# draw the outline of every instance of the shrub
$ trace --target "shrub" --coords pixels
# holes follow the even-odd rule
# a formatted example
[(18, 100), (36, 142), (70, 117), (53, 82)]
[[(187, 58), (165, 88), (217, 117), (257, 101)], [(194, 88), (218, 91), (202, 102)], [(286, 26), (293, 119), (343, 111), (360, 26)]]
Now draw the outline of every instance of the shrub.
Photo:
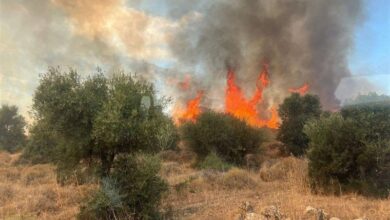
[(368, 195), (372, 195), (387, 196), (390, 189), (390, 139), (379, 134), (378, 139), (372, 139), (373, 131), (377, 129), (381, 124), (376, 125), (369, 120), (377, 118), (371, 115), (375, 112), (370, 112), (366, 118), (372, 126), (367, 128), (366, 123), (362, 123), (357, 119), (353, 119), (353, 117), (361, 117), (357, 115), (349, 117), (342, 117), (342, 115), (335, 113), (328, 117), (321, 117), (321, 119), (309, 122), (304, 129), (310, 140), (308, 153), (309, 165), (309, 175), (312, 185), (315, 190), (322, 189), (326, 191), (337, 191), (341, 190), (356, 191)]
[(117, 183), (111, 179), (106, 178), (101, 181), (101, 185), (99, 190), (93, 194), (87, 204), (81, 207), (81, 210), (78, 216), (79, 219), (87, 220), (98, 219), (104, 220), (109, 219), (125, 218), (128, 214), (127, 215), (127, 210), (122, 201), (125, 196), (120, 194)]
[(114, 164), (112, 173), (109, 179), (103, 179), (100, 189), (84, 207), (82, 207), (79, 217), (81, 219), (127, 219), (131, 218), (138, 219), (159, 219), (158, 206), (164, 192), (168, 190), (167, 185), (158, 175), (160, 168), (160, 162), (157, 157), (144, 155), (132, 156), (123, 156), (122, 154)]
[(215, 152), (211, 152), (208, 156), (206, 156), (204, 160), (199, 163), (199, 168), (204, 169), (216, 170), (221, 171), (225, 171), (229, 170), (232, 166), (221, 159)]
[(230, 190), (237, 189), (253, 189), (257, 187), (257, 182), (251, 177), (249, 172), (246, 170), (235, 168), (233, 168), (223, 175), (221, 179), (219, 179), (219, 185), (226, 189)]
[(5, 150), (10, 152), (14, 152), (23, 146), (26, 138), (24, 132), (24, 128), (26, 124), (23, 116), (18, 114), (18, 108), (15, 106), (2, 105), (0, 108), (0, 150), (4, 149)]
[(277, 137), (277, 139), (285, 144), (288, 151), (294, 155), (299, 156), (304, 154), (307, 148), (308, 144), (308, 139), (306, 135), (303, 131), (304, 124), (310, 119), (319, 117), (321, 113), (321, 108), (319, 98), (316, 96), (308, 94), (304, 96), (294, 93), (290, 97), (286, 98), (283, 102), (279, 107), (279, 114), (281, 118), (282, 122)]
[(183, 125), (183, 135), (189, 146), (198, 156), (198, 161), (203, 160), (208, 155), (213, 152), (220, 156), (224, 161), (235, 164), (242, 165), (245, 161), (245, 155), (253, 152), (259, 149), (261, 143), (263, 143), (265, 139), (265, 132), (261, 129), (255, 128), (250, 126), (245, 122), (227, 114), (208, 111), (201, 114), (198, 118), (196, 122), (189, 122)]
[(58, 155), (56, 155), (58, 149), (56, 148), (58, 145), (58, 140), (55, 138), (54, 133), (49, 126), (45, 125), (44, 122), (36, 122), (29, 130), (29, 137), (26, 146), (23, 150), (23, 152), (18, 162), (24, 163), (28, 162), (34, 164), (41, 164), (46, 163), (55, 162)]

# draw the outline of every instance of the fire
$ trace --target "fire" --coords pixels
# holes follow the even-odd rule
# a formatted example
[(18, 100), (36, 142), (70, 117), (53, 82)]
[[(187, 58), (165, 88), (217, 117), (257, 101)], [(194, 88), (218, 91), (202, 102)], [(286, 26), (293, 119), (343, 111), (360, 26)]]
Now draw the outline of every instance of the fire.
[(291, 93), (300, 93), (298, 94), (303, 95), (307, 93), (309, 89), (309, 85), (310, 84), (306, 83), (305, 84), (298, 88), (290, 88), (288, 91)]
[[(263, 103), (263, 91), (269, 86), (270, 82), (268, 70), (268, 65), (264, 64), (263, 69), (259, 75), (256, 84), (256, 89), (250, 99), (246, 98), (241, 88), (237, 85), (234, 71), (229, 68), (227, 75), (227, 86), (225, 92), (225, 111), (226, 113), (243, 120), (249, 124), (256, 127), (267, 127), (275, 129), (279, 127), (279, 122), (280, 120), (276, 106), (273, 106), (269, 109), (267, 111), (270, 117), (262, 117), (258, 109), (258, 106)], [(174, 110), (173, 115), (176, 125), (186, 121), (195, 121), (198, 116), (201, 112), (200, 105), (203, 95), (203, 91), (199, 91), (196, 97), (187, 102), (185, 107), (180, 108), (176, 106)], [(178, 87), (183, 90), (190, 87), (190, 78), (186, 78)]]
[(257, 105), (262, 103), (263, 90), (268, 86), (270, 82), (268, 75), (268, 66), (264, 65), (263, 71), (261, 72), (257, 82), (256, 90), (250, 100), (246, 99), (240, 87), (236, 84), (235, 79), (235, 74), (232, 69), (228, 71), (227, 80), (227, 86), (225, 96), (225, 111), (230, 114), (236, 117), (246, 121), (250, 125), (258, 127), (262, 127), (266, 126), (272, 128), (278, 128), (279, 118), (275, 107), (270, 108), (271, 115), (271, 119), (262, 119), (257, 109)]
[(200, 105), (201, 100), (203, 96), (203, 91), (198, 91), (197, 95), (195, 98), (188, 101), (185, 109), (180, 109), (176, 108), (176, 110), (174, 112), (174, 119), (177, 125), (183, 122), (184, 121), (195, 121), (198, 116), (201, 112)]

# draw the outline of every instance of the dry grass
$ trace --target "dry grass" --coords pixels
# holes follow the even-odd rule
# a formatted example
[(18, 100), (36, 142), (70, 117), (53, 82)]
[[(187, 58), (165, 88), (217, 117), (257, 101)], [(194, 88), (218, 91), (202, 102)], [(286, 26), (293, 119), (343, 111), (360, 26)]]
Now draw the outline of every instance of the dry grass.
[[(277, 205), (281, 211), (291, 219), (313, 219), (304, 217), (305, 207), (310, 206), (323, 209), (328, 213), (341, 219), (354, 219), (360, 217), (365, 217), (369, 219), (390, 220), (390, 200), (371, 199), (352, 194), (344, 195), (340, 197), (321, 195), (313, 195), (310, 191), (307, 184), (307, 162), (303, 160), (292, 157), (266, 160), (259, 171), (250, 171), (242, 169), (234, 168), (225, 173), (213, 171), (202, 171), (192, 168), (192, 162), (187, 153), (176, 155), (171, 151), (166, 158), (160, 173), (162, 177), (166, 179), (171, 187), (170, 193), (164, 198), (162, 206), (163, 210), (171, 210), (171, 216), (175, 219), (236, 219), (242, 211), (240, 208), (244, 202), (248, 202), (253, 206), (255, 213), (261, 213), (264, 208), (271, 205)], [(85, 185), (81, 186), (71, 185), (61, 186), (57, 184), (53, 166), (47, 165), (23, 166), (17, 166), (13, 164), (19, 155), (0, 153), (0, 219), (14, 220), (19, 219), (74, 219), (79, 210), (80, 203), (90, 191), (97, 187), (92, 185)]]
[(56, 182), (56, 177), (53, 166), (49, 165), (19, 166), (14, 165), (13, 162), (17, 160), (19, 154), (11, 154), (0, 152), (0, 219), (11, 219), (9, 220), (24, 219), (74, 219), (78, 211), (79, 204), (88, 193), (95, 186), (89, 185), (77, 186), (73, 185), (61, 186)]
[(304, 215), (306, 207), (310, 206), (323, 209), (332, 216), (342, 219), (352, 219), (365, 217), (369, 219), (390, 220), (390, 199), (371, 199), (352, 194), (344, 195), (339, 197), (326, 195), (315, 195), (311, 193), (307, 183), (307, 161), (291, 157), (287, 157), (264, 162), (260, 171), (251, 171), (235, 168), (225, 173), (194, 170), (189, 164), (185, 163), (164, 163), (163, 167), (174, 167), (175, 171), (163, 176), (172, 187), (170, 193), (164, 200), (164, 209), (171, 209), (175, 219), (237, 219), (241, 211), (242, 204), (247, 201), (253, 206), (256, 213), (261, 213), (264, 208), (271, 205), (278, 206), (283, 213), (291, 219), (313, 219)]

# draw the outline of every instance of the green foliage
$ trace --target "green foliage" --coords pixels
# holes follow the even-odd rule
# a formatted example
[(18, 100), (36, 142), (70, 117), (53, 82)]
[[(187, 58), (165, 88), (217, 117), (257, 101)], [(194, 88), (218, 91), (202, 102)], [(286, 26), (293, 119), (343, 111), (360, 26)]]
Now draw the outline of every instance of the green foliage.
[(210, 154), (205, 157), (203, 161), (200, 162), (198, 166), (199, 166), (200, 169), (207, 169), (221, 171), (225, 171), (229, 170), (232, 166), (221, 159), (216, 153), (212, 152)]
[(24, 129), (26, 124), (24, 118), (18, 114), (18, 109), (16, 106), (2, 105), (0, 109), (0, 150), (3, 149), (10, 152), (15, 152), (19, 148), (20, 148), (24, 145), (26, 138), (24, 133)]
[(208, 155), (213, 152), (219, 155), (226, 162), (240, 165), (244, 163), (245, 154), (252, 153), (258, 149), (262, 142), (266, 140), (265, 133), (262, 129), (255, 128), (236, 118), (227, 114), (209, 111), (201, 114), (195, 123), (189, 122), (183, 125), (183, 133), (184, 139), (188, 142), (189, 146), (197, 155), (200, 162), (202, 160)]
[(106, 178), (101, 181), (101, 185), (99, 190), (93, 194), (87, 204), (81, 207), (80, 213), (78, 215), (78, 219), (89, 220), (93, 220), (120, 219), (124, 219), (126, 218), (131, 219), (122, 201), (125, 196), (120, 194), (118, 188), (118, 184), (111, 179)]
[(319, 98), (316, 96), (308, 94), (304, 96), (295, 93), (288, 97), (287, 97), (279, 107), (279, 114), (282, 121), (277, 137), (277, 139), (285, 144), (288, 151), (294, 155), (299, 156), (304, 154), (307, 148), (308, 144), (308, 138), (303, 131), (303, 127), (307, 121), (314, 118), (318, 118), (321, 114), (321, 108)]
[(120, 73), (107, 78), (99, 71), (96, 75), (83, 79), (73, 70), (63, 74), (59, 69), (50, 68), (48, 72), (41, 77), (40, 83), (34, 94), (33, 105), (33, 112), (37, 123), (33, 129), (32, 139), (24, 156), (35, 160), (48, 156), (47, 161), (56, 161), (59, 173), (67, 175), (79, 167), (81, 162), (85, 165), (100, 167), (100, 176), (108, 176), (117, 154), (127, 154), (140, 151), (151, 152), (156, 152), (163, 148), (172, 148), (176, 145), (177, 137), (177, 132), (170, 119), (162, 112), (162, 106), (155, 104), (155, 92), (151, 84), (137, 77)]
[(55, 133), (49, 128), (50, 126), (45, 125), (44, 122), (39, 122), (33, 124), (29, 130), (29, 137), (25, 148), (24, 149), (19, 162), (29, 162), (33, 164), (46, 163), (55, 162), (55, 158), (58, 158), (57, 152), (55, 147), (59, 144), (55, 137)]
[[(371, 141), (383, 139), (390, 139), (390, 97), (387, 96), (387, 101), (380, 102), (373, 101), (354, 105), (350, 105), (346, 106), (341, 109), (341, 113), (344, 118), (352, 119), (362, 128), (366, 128), (365, 133), (364, 139)], [(358, 98), (366, 100), (368, 98)], [(363, 95), (359, 97), (364, 97)]]
[[(390, 193), (390, 137), (387, 131), (381, 129), (389, 125), (390, 109), (390, 104), (385, 107), (381, 104), (380, 107), (370, 106), (355, 106), (342, 109), (341, 114), (335, 113), (327, 117), (321, 117), (321, 119), (311, 121), (305, 126), (304, 130), (310, 140), (308, 153), (309, 165), (309, 175), (312, 181), (312, 184), (315, 189), (323, 188), (327, 191), (336, 189), (356, 191), (367, 195), (386, 196)], [(380, 123), (384, 121), (387, 123)]]
[(378, 95), (377, 93), (373, 92), (374, 93), (369, 93), (365, 95), (360, 95), (358, 96), (354, 99), (347, 100), (345, 104), (346, 106), (351, 105), (367, 104), (372, 103), (377, 103), (390, 102), (390, 97), (385, 95)]
[(159, 219), (160, 215), (158, 208), (159, 203), (164, 192), (168, 190), (167, 185), (158, 175), (160, 168), (160, 162), (156, 156), (141, 155), (135, 156), (125, 156), (121, 155), (115, 162), (113, 169), (114, 170), (109, 180), (103, 181), (100, 189), (82, 209), (79, 216), (80, 219)]

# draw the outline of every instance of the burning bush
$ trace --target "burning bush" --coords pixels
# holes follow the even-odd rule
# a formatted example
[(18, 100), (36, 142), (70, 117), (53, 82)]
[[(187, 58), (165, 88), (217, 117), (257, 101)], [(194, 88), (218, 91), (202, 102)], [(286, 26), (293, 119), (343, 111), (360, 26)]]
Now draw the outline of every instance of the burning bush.
[(290, 97), (286, 98), (279, 108), (279, 114), (282, 121), (277, 138), (286, 145), (288, 151), (296, 156), (303, 155), (307, 148), (308, 144), (308, 140), (307, 135), (303, 133), (303, 129), (304, 125), (309, 119), (314, 118), (318, 118), (321, 113), (321, 108), (319, 98), (316, 96), (308, 94), (304, 96), (301, 96), (297, 93), (293, 93)]
[(342, 109), (341, 114), (335, 113), (330, 116), (308, 123), (304, 130), (310, 139), (308, 155), (309, 161), (309, 175), (312, 181), (312, 184), (315, 189), (321, 188), (327, 191), (336, 189), (357, 191), (367, 195), (374, 195), (385, 196), (389, 195), (390, 189), (390, 136), (389, 132), (390, 128), (390, 103), (369, 104), (349, 106)]
[(192, 149), (198, 156), (198, 161), (202, 161), (207, 156), (211, 153), (214, 152), (224, 160), (230, 163), (241, 165), (245, 162), (244, 158), (246, 154), (251, 153), (259, 149), (260, 144), (264, 142), (266, 138), (265, 132), (261, 129), (249, 126), (247, 123), (230, 115), (223, 113), (219, 113), (211, 111), (207, 111), (200, 115), (196, 122), (189, 122), (183, 125), (183, 132), (184, 138)]

